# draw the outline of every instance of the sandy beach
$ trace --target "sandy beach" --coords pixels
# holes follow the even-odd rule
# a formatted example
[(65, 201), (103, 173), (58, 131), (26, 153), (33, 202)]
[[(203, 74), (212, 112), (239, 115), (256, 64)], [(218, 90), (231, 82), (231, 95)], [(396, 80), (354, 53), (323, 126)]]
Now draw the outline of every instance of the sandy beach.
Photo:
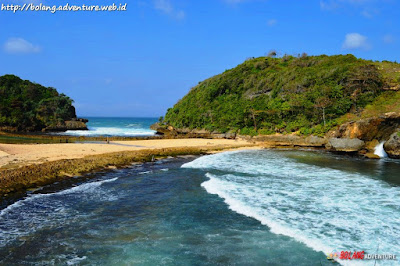
[(158, 140), (117, 141), (108, 143), (76, 143), (54, 144), (0, 144), (0, 168), (12, 168), (21, 166), (65, 159), (73, 159), (82, 158), (89, 155), (94, 155), (126, 151), (136, 151), (148, 149), (177, 148), (191, 147), (224, 148), (236, 148), (248, 146), (252, 146), (249, 142), (242, 140), (216, 139), (162, 139)]

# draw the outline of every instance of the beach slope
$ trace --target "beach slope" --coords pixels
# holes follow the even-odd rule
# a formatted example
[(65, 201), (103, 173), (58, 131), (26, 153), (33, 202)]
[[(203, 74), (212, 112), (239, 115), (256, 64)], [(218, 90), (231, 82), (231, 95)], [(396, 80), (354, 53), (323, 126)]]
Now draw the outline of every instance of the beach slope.
[(106, 143), (76, 143), (54, 144), (0, 144), (0, 196), (10, 193), (22, 192), (28, 189), (49, 184), (60, 180), (87, 173), (127, 166), (133, 163), (151, 161), (155, 159), (171, 156), (188, 155), (197, 155), (233, 149), (254, 148), (255, 145), (243, 140), (209, 139), (161, 139), (159, 140), (121, 141)]

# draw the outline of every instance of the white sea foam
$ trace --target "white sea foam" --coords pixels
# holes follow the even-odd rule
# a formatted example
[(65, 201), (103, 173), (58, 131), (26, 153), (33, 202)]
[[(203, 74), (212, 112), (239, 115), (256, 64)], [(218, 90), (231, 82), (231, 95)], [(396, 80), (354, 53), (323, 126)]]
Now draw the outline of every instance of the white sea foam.
[(145, 171), (144, 172), (140, 172), (137, 174), (141, 175), (144, 175), (152, 173), (152, 171)]
[[(202, 157), (184, 165), (185, 168), (197, 168), (207, 170), (208, 180), (201, 185), (211, 194), (215, 194), (224, 199), (230, 209), (241, 214), (254, 218), (270, 228), (271, 232), (291, 237), (303, 243), (317, 251), (321, 251), (326, 254), (336, 250), (359, 251), (364, 250), (368, 253), (376, 253), (377, 245), (384, 254), (400, 254), (400, 201), (400, 188), (391, 186), (383, 181), (358, 173), (321, 167), (300, 163), (294, 159), (288, 158), (282, 153), (270, 151), (260, 151), (256, 152), (238, 152), (224, 153)], [(392, 265), (393, 261), (381, 261), (378, 265)], [(339, 261), (345, 265), (350, 262)], [(356, 263), (351, 261), (352, 266)]]
[(92, 190), (101, 186), (102, 184), (117, 181), (118, 177), (110, 179), (109, 179), (93, 182), (85, 183), (68, 189), (53, 193), (41, 194), (36, 194), (29, 196), (22, 200), (20, 200), (8, 206), (4, 209), (0, 211), (0, 217), (2, 217), (8, 213), (19, 207), (20, 207), (29, 202), (36, 200), (40, 198), (44, 198), (53, 196), (58, 195), (64, 195), (79, 192)]
[(382, 142), (376, 146), (375, 149), (375, 150), (374, 154), (380, 157), (381, 158), (387, 158), (388, 156), (385, 150), (384, 149), (384, 143), (386, 142)]
[(55, 193), (53, 194), (59, 195), (63, 195), (80, 192), (85, 191), (93, 190), (101, 186), (102, 184), (107, 183), (113, 182), (119, 179), (116, 176), (115, 178), (109, 179), (93, 182), (85, 183), (78, 186)]
[(46, 226), (50, 223), (66, 219), (70, 221), (78, 218), (76, 211), (73, 208), (73, 206), (69, 206), (65, 199), (66, 196), (79, 197), (83, 197), (87, 200), (88, 198), (93, 201), (97, 200), (103, 202), (117, 199), (109, 193), (100, 189), (103, 184), (116, 181), (118, 177), (115, 178), (87, 183), (58, 192), (45, 194), (36, 194), (29, 196), (10, 205), (6, 208), (0, 211), (0, 246), (20, 236), (27, 235), (33, 231), (38, 230)]
[(140, 128), (133, 128), (133, 124), (131, 127), (124, 128), (110, 127), (89, 127), (89, 131), (83, 130), (69, 130), (65, 132), (61, 133), (56, 133), (59, 134), (65, 135), (82, 136), (103, 136), (107, 135), (112, 136), (151, 136), (155, 135), (156, 132), (152, 130), (148, 129)]
[(67, 265), (77, 265), (81, 263), (83, 263), (81, 262), (87, 259), (87, 257), (86, 256), (80, 257), (77, 256), (77, 257), (71, 259), (67, 261)]

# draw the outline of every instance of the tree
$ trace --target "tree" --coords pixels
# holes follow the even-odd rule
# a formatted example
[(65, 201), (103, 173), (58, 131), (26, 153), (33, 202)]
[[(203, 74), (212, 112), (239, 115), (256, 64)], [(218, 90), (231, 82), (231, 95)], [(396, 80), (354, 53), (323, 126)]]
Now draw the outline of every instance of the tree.
[(316, 99), (315, 107), (322, 110), (323, 119), (324, 127), (326, 126), (326, 120), (325, 109), (329, 107), (332, 103), (331, 99), (325, 96), (323, 96)]
[(267, 57), (275, 58), (277, 56), (277, 52), (275, 50), (271, 50), (267, 55)]

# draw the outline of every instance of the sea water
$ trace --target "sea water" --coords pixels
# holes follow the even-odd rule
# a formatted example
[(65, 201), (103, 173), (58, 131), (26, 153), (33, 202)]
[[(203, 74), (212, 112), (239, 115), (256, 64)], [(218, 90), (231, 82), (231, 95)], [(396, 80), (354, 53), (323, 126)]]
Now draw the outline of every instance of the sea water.
[[(195, 158), (166, 160), (95, 175), (86, 181), (60, 188), (60, 184), (43, 188), (0, 210), (0, 265), (38, 264), (103, 265), (332, 265), (326, 255), (335, 251), (363, 251), (370, 254), (400, 254), (400, 163), (392, 160), (367, 160), (350, 157), (333, 155), (325, 152), (260, 150), (223, 153)], [(397, 265), (398, 261), (377, 261), (375, 265)], [(374, 265), (375, 261), (362, 261), (363, 265)], [(354, 261), (341, 261), (341, 264), (358, 264)]]
[(79, 136), (121, 136), (130, 137), (153, 136), (156, 132), (150, 129), (150, 127), (153, 124), (157, 122), (157, 118), (140, 118), (118, 117), (88, 117), (89, 122), (87, 124), (89, 131), (75, 130), (69, 130), (60, 134), (66, 135)]

